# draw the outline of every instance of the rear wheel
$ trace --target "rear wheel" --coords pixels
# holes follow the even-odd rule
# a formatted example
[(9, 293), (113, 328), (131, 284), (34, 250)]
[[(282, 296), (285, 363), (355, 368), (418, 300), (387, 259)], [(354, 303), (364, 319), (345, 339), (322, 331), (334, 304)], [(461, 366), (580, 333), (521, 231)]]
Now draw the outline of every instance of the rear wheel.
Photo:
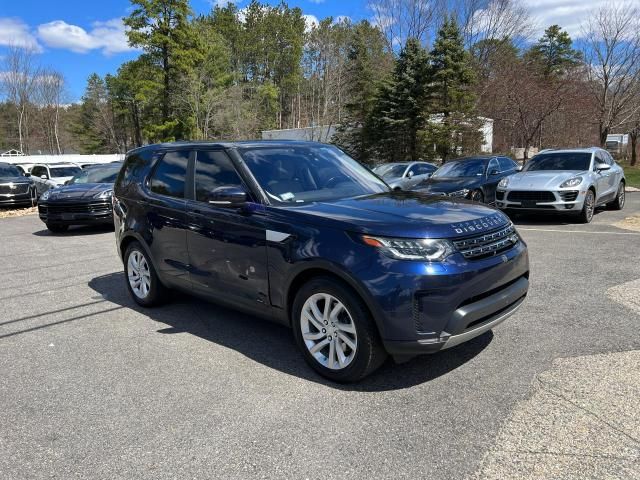
[(593, 190), (588, 190), (585, 196), (585, 200), (584, 201), (582, 210), (579, 215), (579, 218), (582, 223), (590, 223), (593, 217), (595, 208), (595, 195)]
[(338, 281), (327, 277), (320, 277), (310, 281), (302, 287), (295, 297), (292, 312), (292, 322), (295, 339), (307, 363), (322, 376), (337, 382), (352, 382), (360, 380), (375, 370), (384, 362), (386, 355), (381, 343), (376, 326), (362, 300), (345, 285)]
[(621, 210), (624, 206), (626, 198), (625, 197), (625, 182), (620, 182), (617, 193), (616, 198), (614, 201), (607, 204), (608, 207), (615, 210)]
[(133, 242), (127, 247), (124, 257), (125, 275), (129, 292), (136, 303), (145, 307), (151, 307), (160, 304), (165, 296), (166, 289), (159, 279), (151, 261), (147, 254), (139, 242)]
[(46, 223), (47, 229), (52, 232), (55, 233), (62, 233), (68, 230), (68, 225), (52, 223)]

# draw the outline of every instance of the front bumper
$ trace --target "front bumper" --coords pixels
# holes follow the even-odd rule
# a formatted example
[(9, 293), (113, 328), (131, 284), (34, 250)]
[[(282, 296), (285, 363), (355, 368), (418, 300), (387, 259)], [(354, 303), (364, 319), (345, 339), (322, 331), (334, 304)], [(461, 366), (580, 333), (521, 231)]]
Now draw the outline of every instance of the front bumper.
[(543, 191), (537, 190), (496, 190), (496, 207), (503, 210), (557, 213), (578, 213), (582, 210), (587, 189), (566, 188), (561, 190), (547, 190)]
[(39, 218), (45, 223), (52, 223), (64, 225), (81, 225), (104, 224), (109, 224), (113, 223), (113, 215), (110, 201), (105, 202), (71, 203), (58, 203), (40, 202), (38, 205)]
[(529, 285), (527, 276), (523, 276), (499, 291), (480, 300), (463, 306), (455, 310), (447, 327), (437, 338), (419, 339), (415, 341), (384, 341), (385, 349), (391, 354), (397, 356), (411, 356), (426, 353), (434, 353), (440, 350), (451, 348), (483, 334), (501, 323), (514, 313), (521, 305), (526, 297)]
[(30, 192), (25, 193), (15, 194), (0, 194), (0, 206), (32, 206), (33, 202), (32, 196)]

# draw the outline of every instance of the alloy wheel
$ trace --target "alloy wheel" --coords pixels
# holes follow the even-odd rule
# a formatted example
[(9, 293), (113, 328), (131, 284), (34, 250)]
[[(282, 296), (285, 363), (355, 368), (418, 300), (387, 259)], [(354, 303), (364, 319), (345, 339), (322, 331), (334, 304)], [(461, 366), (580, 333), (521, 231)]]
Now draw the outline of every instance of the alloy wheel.
[(147, 261), (143, 254), (137, 250), (133, 250), (130, 254), (128, 260), (128, 268), (127, 268), (129, 284), (134, 294), (140, 299), (144, 299), (148, 296), (151, 286), (151, 272)]
[(595, 203), (593, 191), (589, 190), (585, 199), (585, 203), (587, 220), (591, 220), (593, 216), (595, 207)]
[(625, 201), (625, 188), (623, 183), (621, 183), (619, 187), (618, 196), (618, 204), (620, 209), (622, 209), (624, 205)]
[(355, 358), (357, 346), (357, 335), (355, 325), (351, 316), (345, 305), (334, 296), (324, 293), (318, 293), (309, 297), (304, 303), (301, 313), (300, 326), (304, 343), (312, 357), (321, 365), (332, 370), (340, 370), (349, 366)]

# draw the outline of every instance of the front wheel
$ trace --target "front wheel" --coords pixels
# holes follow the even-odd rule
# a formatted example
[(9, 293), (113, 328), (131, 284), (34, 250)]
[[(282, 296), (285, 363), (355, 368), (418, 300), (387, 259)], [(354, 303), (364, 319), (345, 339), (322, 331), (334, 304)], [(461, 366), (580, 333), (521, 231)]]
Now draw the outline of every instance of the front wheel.
[(625, 201), (625, 182), (620, 182), (615, 200), (607, 205), (610, 208), (614, 210), (620, 210), (624, 207)]
[(127, 246), (124, 258), (125, 275), (129, 292), (136, 303), (145, 307), (151, 307), (160, 304), (165, 296), (165, 287), (160, 281), (150, 259), (140, 243), (136, 241)]
[(475, 202), (483, 203), (484, 201), (484, 196), (482, 191), (478, 189), (472, 192), (471, 195), (470, 199)]
[(306, 362), (321, 375), (335, 382), (355, 382), (370, 374), (384, 362), (386, 355), (379, 338), (377, 329), (371, 315), (362, 301), (348, 286), (331, 278), (319, 277), (305, 284), (296, 295), (292, 311), (292, 321), (295, 340), (301, 350)]
[(585, 200), (584, 201), (582, 210), (579, 215), (579, 220), (580, 218), (581, 223), (590, 223), (593, 218), (595, 207), (595, 195), (593, 190), (588, 190), (585, 196)]

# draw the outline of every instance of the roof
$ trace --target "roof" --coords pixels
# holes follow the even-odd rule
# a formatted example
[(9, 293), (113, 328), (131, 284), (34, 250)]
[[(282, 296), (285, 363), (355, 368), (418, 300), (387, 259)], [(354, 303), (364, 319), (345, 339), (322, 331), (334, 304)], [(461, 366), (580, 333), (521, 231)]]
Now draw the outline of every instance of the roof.
[(604, 150), (600, 147), (591, 146), (593, 147), (568, 148), (563, 148), (553, 149), (555, 148), (544, 149), (538, 152), (538, 154), (544, 153), (555, 152), (579, 153), (594, 153), (592, 152)]
[(313, 141), (291, 140), (249, 140), (245, 141), (226, 142), (214, 141), (183, 141), (163, 143), (153, 144), (147, 145), (130, 150), (128, 153), (152, 149), (166, 149), (180, 147), (210, 147), (233, 148), (252, 148), (269, 146), (271, 147), (316, 146), (327, 146), (328, 144)]
[(45, 166), (50, 168), (61, 167), (67, 167), (72, 166), (80, 168), (77, 164), (70, 162), (62, 162), (58, 163), (52, 163), (34, 164), (34, 166)]

